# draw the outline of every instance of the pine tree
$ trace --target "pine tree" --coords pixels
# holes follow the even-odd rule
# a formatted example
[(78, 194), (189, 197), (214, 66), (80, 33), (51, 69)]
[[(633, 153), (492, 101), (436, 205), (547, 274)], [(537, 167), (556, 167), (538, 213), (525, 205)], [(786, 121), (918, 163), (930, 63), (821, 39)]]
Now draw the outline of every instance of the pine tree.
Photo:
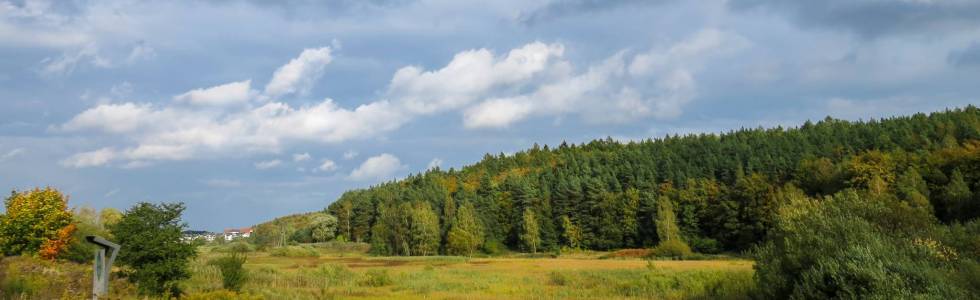
[(969, 208), (969, 202), (972, 200), (973, 194), (959, 169), (955, 169), (952, 174), (949, 183), (944, 187), (943, 192), (945, 210), (945, 214), (949, 220), (965, 220), (972, 212), (965, 211), (968, 206)]

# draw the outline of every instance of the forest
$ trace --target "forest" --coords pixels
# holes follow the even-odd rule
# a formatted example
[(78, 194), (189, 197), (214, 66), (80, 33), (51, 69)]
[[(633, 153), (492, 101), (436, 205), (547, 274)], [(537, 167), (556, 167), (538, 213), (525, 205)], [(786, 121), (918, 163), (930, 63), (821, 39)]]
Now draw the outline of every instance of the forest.
[[(460, 169), (435, 169), (364, 189), (348, 191), (328, 207), (328, 212), (337, 217), (337, 235), (343, 239), (370, 243), (375, 254), (396, 255), (468, 254), (477, 251), (491, 254), (509, 250), (534, 252), (573, 249), (603, 250), (652, 247), (662, 240), (657, 231), (658, 203), (671, 202), (680, 234), (695, 251), (702, 253), (740, 253), (759, 245), (773, 231), (779, 209), (796, 197), (820, 199), (851, 190), (865, 198), (887, 199), (908, 210), (907, 222), (920, 217), (944, 225), (974, 220), (980, 213), (980, 193), (975, 193), (980, 179), (980, 110), (974, 106), (934, 113), (855, 122), (828, 118), (793, 128), (746, 128), (718, 134), (669, 135), (661, 138), (624, 142), (608, 138), (581, 144), (544, 145), (512, 154), (486, 155), (480, 162)], [(538, 236), (526, 237), (530, 225)]]

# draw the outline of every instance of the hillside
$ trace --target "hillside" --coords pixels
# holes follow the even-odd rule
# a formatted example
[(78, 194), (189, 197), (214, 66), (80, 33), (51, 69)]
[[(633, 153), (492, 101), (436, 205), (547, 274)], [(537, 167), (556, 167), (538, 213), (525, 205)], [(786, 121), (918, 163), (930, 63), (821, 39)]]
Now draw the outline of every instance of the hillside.
[(568, 246), (602, 250), (654, 246), (658, 241), (655, 223), (657, 201), (669, 200), (676, 205), (677, 221), (686, 240), (699, 252), (742, 251), (764, 239), (784, 194), (798, 188), (811, 197), (822, 197), (847, 189), (870, 190), (888, 194), (903, 200), (923, 202), (943, 222), (975, 218), (978, 198), (956, 199), (942, 192), (947, 185), (967, 183), (969, 190), (976, 190), (980, 172), (980, 109), (972, 106), (960, 109), (879, 120), (853, 122), (829, 118), (795, 128), (742, 129), (725, 133), (673, 136), (626, 143), (605, 139), (578, 145), (539, 146), (511, 155), (486, 155), (482, 161), (458, 170), (432, 170), (400, 180), (346, 193), (328, 207), (328, 211), (339, 218), (338, 234), (354, 241), (371, 242), (379, 254), (411, 254), (419, 241), (413, 240), (413, 216), (438, 216), (438, 252), (453, 252), (447, 244), (450, 229), (464, 217), (457, 214), (473, 215), (474, 231), (482, 233), (481, 251), (527, 250), (520, 237), (527, 211), (533, 215), (540, 230), (540, 250), (551, 250)]

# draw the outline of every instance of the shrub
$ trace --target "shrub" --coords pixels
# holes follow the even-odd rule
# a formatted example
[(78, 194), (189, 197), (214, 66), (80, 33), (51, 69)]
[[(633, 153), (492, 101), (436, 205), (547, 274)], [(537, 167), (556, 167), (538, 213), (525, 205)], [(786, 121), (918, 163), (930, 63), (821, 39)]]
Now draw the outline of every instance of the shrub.
[(370, 249), (370, 244), (364, 243), (350, 242), (342, 241), (338, 239), (338, 240), (328, 242), (312, 244), (315, 247), (324, 251), (328, 253), (336, 253), (342, 255), (350, 254), (355, 253), (367, 253)]
[(309, 246), (287, 246), (275, 248), (270, 251), (270, 256), (283, 257), (319, 257), (319, 252), (315, 249)]
[(242, 287), (247, 280), (247, 273), (243, 266), (246, 261), (246, 255), (239, 253), (234, 253), (229, 255), (211, 260), (209, 264), (218, 268), (221, 274), (223, 287), (228, 290), (233, 291), (240, 291)]
[(215, 247), (211, 249), (212, 252), (225, 253), (245, 253), (252, 252), (256, 251), (256, 246), (244, 241), (238, 240), (233, 242)]
[(197, 254), (194, 246), (181, 241), (182, 232), (187, 225), (179, 219), (185, 207), (182, 203), (166, 203), (158, 205), (142, 202), (129, 209), (118, 222), (109, 227), (112, 234), (121, 246), (117, 260), (119, 264), (130, 268), (124, 270), (129, 280), (137, 284), (141, 294), (158, 296), (167, 295), (180, 296), (179, 281), (189, 278), (191, 274), (188, 268), (189, 260)]
[(881, 201), (867, 201), (859, 198), (856, 193), (848, 192), (820, 201), (804, 198), (794, 199), (779, 211), (775, 227), (771, 233), (770, 242), (756, 250), (757, 261), (755, 278), (764, 297), (777, 299), (792, 298), (863, 298), (886, 299), (937, 298), (961, 299), (966, 297), (965, 293), (948, 280), (943, 263), (935, 253), (906, 239), (890, 236), (895, 232), (885, 230), (863, 216), (873, 216), (875, 221), (888, 219), (872, 212), (880, 212)]
[(693, 251), (700, 253), (711, 254), (719, 254), (722, 250), (722, 246), (720, 242), (714, 239), (697, 236), (692, 237), (688, 238), (689, 243)]
[(366, 277), (361, 283), (362, 285), (374, 287), (380, 287), (392, 284), (393, 281), (387, 270), (381, 269), (371, 269), (366, 272)]
[(687, 244), (682, 241), (677, 239), (662, 241), (658, 246), (651, 250), (650, 256), (655, 257), (660, 257), (676, 259), (683, 259), (692, 255), (692, 250)]

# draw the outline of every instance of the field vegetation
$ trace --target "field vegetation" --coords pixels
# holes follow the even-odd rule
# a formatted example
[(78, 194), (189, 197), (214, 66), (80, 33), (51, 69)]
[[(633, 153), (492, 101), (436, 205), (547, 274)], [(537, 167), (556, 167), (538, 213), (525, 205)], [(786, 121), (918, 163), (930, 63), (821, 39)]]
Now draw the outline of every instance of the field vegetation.
[[(429, 256), (421, 257), (386, 257), (372, 256), (367, 252), (343, 252), (321, 247), (309, 246), (318, 252), (319, 256), (289, 257), (263, 252), (251, 252), (245, 265), (249, 279), (241, 290), (241, 294), (267, 299), (496, 299), (504, 298), (571, 299), (747, 299), (754, 289), (752, 261), (730, 258), (698, 261), (648, 260), (636, 258), (601, 259), (609, 253), (601, 252), (570, 253), (554, 258), (529, 258), (522, 254), (496, 257)], [(223, 290), (221, 271), (207, 261), (227, 254), (217, 248), (201, 247), (199, 256), (192, 265), (194, 275), (186, 284), (189, 294), (217, 293)]]

